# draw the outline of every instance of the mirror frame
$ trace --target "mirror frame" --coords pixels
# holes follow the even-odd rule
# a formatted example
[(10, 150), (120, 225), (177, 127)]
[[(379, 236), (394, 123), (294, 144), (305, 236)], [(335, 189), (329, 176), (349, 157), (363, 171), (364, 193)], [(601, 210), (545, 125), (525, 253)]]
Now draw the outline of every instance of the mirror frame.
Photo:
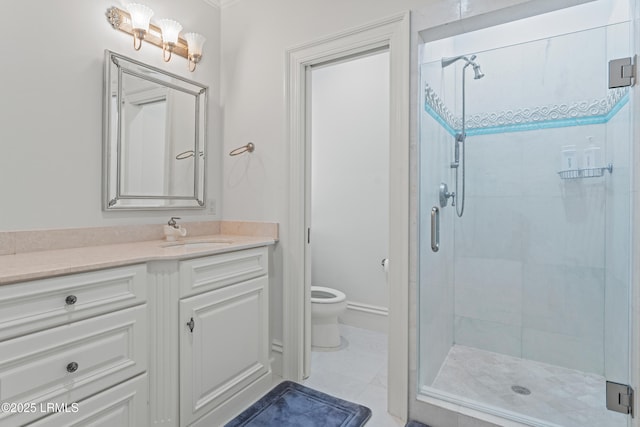
[[(120, 210), (158, 210), (181, 209), (205, 209), (207, 155), (206, 151), (207, 133), (208, 87), (199, 83), (132, 59), (105, 49), (103, 96), (103, 211)], [(195, 100), (194, 143), (193, 153), (199, 152), (204, 162), (194, 161), (194, 187), (193, 195), (185, 196), (155, 195), (122, 195), (120, 182), (122, 165), (121, 146), (122, 127), (120, 110), (122, 103), (122, 74), (134, 76), (166, 87), (193, 95)], [(142, 73), (141, 70), (151, 74), (156, 73), (165, 76), (169, 81), (164, 81)], [(116, 94), (117, 114), (112, 114), (112, 96)], [(148, 206), (151, 201), (161, 201), (168, 202), (166, 206)], [(111, 134), (114, 123), (116, 131)], [(177, 159), (186, 152), (177, 154)], [(193, 155), (194, 159), (200, 158)]]

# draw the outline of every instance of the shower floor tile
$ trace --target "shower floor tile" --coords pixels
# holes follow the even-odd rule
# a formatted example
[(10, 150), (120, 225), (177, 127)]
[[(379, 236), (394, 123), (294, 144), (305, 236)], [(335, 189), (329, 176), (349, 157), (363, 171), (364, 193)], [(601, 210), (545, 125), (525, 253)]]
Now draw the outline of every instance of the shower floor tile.
[[(436, 389), (500, 408), (515, 412), (544, 421), (541, 425), (556, 425), (564, 427), (583, 427), (587, 426), (610, 427), (626, 427), (628, 416), (607, 410), (605, 406), (605, 379), (598, 375), (486, 351), (455, 344), (451, 349), (432, 386)], [(511, 389), (515, 385), (524, 387), (531, 392), (527, 395), (516, 393)]]

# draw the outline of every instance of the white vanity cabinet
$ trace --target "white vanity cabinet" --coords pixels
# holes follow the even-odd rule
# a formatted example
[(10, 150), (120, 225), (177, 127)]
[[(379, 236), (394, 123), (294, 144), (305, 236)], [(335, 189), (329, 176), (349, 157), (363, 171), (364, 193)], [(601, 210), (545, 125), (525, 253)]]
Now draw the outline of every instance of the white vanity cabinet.
[(272, 385), (269, 356), (268, 301), (268, 248), (263, 246), (174, 262), (157, 262), (149, 265), (150, 282), (149, 287), (150, 351), (152, 355), (150, 369), (150, 425), (162, 425), (176, 427), (220, 426), (266, 392)]
[[(0, 413), (0, 426), (24, 425), (37, 420), (42, 425), (63, 425), (54, 420), (82, 415), (73, 413), (72, 404), (83, 401), (91, 396), (100, 402), (105, 409), (113, 406), (121, 397), (109, 389), (135, 377), (138, 390), (146, 389), (146, 380), (142, 378), (147, 366), (146, 265), (137, 265), (8, 285), (0, 286), (0, 400), (6, 405)], [(135, 415), (136, 424), (118, 424), (123, 425), (139, 425), (140, 419), (146, 424), (146, 398), (138, 398), (129, 402), (128, 412)], [(65, 405), (68, 413), (56, 412)]]
[(179, 311), (182, 327), (180, 338), (180, 426), (188, 426), (205, 415), (209, 422), (199, 421), (207, 425), (217, 425), (225, 420), (224, 411), (215, 411), (224, 405), (231, 406), (236, 395), (239, 407), (251, 402), (243, 402), (242, 393), (254, 385), (258, 387), (261, 382), (270, 382), (268, 335), (268, 272), (266, 248), (255, 248), (194, 260), (182, 262), (180, 266), (182, 295), (193, 295), (180, 300)]
[(147, 426), (186, 427), (220, 426), (268, 391), (272, 384), (269, 355), (268, 298), (268, 243), (200, 257), (196, 254), (174, 255), (140, 264), (4, 285), (0, 286), (0, 402), (15, 405), (0, 410), (0, 427), (24, 425), (43, 426), (94, 426), (143, 427)]

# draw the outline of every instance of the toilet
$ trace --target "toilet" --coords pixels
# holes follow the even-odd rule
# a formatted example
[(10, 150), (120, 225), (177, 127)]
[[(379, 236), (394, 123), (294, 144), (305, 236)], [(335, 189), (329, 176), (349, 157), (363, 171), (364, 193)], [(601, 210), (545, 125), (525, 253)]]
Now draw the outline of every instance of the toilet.
[(312, 325), (311, 340), (312, 347), (327, 349), (340, 348), (340, 335), (338, 323), (338, 316), (344, 312), (347, 306), (346, 295), (342, 292), (331, 288), (318, 286), (311, 286), (311, 321)]

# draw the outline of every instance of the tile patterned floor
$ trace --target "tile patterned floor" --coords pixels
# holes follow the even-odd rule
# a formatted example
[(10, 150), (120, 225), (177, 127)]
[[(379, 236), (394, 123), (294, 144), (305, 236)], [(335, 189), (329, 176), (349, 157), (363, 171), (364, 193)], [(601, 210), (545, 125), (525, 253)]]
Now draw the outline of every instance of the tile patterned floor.
[[(462, 346), (454, 345), (451, 350), (432, 386), (437, 389), (462, 396), (483, 403), (506, 409), (565, 427), (626, 427), (628, 416), (606, 410), (605, 404), (605, 379), (597, 375)], [(512, 385), (524, 386), (532, 392), (528, 395), (518, 395), (511, 390)]]
[(388, 414), (386, 410), (387, 378), (387, 335), (383, 333), (357, 328), (345, 325), (340, 325), (342, 340), (342, 348), (337, 351), (312, 351), (311, 364), (311, 376), (302, 384), (337, 397), (369, 407), (372, 411), (372, 418), (367, 422), (366, 427), (400, 427), (405, 425), (400, 420)]

